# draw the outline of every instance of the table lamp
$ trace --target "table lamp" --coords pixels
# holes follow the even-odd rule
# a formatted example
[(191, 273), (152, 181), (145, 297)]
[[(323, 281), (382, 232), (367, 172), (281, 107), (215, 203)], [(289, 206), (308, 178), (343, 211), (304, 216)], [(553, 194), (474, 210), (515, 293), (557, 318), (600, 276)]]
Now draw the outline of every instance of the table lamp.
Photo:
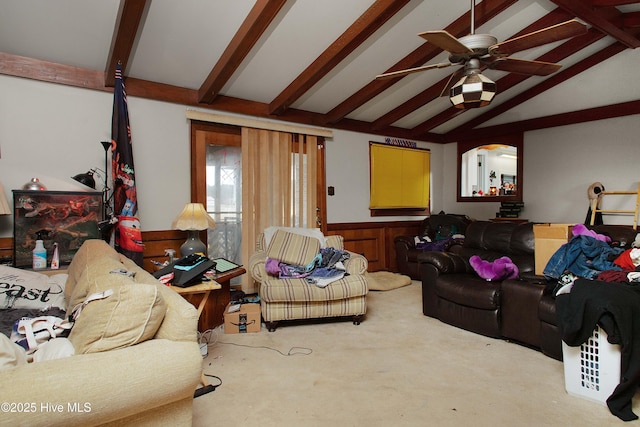
[(188, 237), (184, 244), (180, 247), (180, 252), (182, 257), (195, 253), (202, 253), (206, 255), (207, 251), (207, 247), (199, 238), (199, 232), (216, 226), (215, 221), (209, 216), (202, 203), (188, 203), (172, 224), (172, 228), (175, 229), (188, 232)]

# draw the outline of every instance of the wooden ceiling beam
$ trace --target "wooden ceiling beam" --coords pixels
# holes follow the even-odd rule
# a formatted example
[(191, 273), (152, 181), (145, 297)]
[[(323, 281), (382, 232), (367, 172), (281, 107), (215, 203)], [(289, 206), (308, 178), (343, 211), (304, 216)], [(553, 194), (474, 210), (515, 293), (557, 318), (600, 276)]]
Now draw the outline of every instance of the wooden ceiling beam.
[(91, 70), (47, 61), (0, 52), (0, 74), (52, 83), (97, 90), (107, 90), (104, 78), (104, 72)]
[(287, 0), (257, 0), (254, 6), (249, 13), (214, 67), (199, 89), (198, 94), (199, 101), (205, 103), (211, 103), (218, 96), (219, 92), (227, 82), (276, 16)]
[[(433, 101), (439, 97), (443, 89), (449, 80), (450, 76), (448, 76), (443, 79), (377, 119), (372, 124), (373, 130), (379, 130), (410, 114), (417, 109)], [(513, 35), (510, 39), (560, 23), (573, 18), (560, 8), (556, 8), (541, 18), (524, 29)]]
[(385, 23), (407, 4), (410, 0), (377, 0), (337, 39), (283, 91), (270, 103), (269, 109), (271, 114), (279, 115), (304, 94), (367, 39)]
[[(0, 74), (23, 78), (106, 92), (114, 90), (104, 85), (104, 72), (85, 69), (0, 52)], [(128, 77), (126, 81), (128, 95), (143, 98), (178, 104), (260, 117), (275, 118), (268, 113), (268, 104), (224, 96), (220, 96), (211, 104), (199, 103), (197, 99), (198, 93), (194, 90)], [(528, 131), (545, 128), (625, 116), (640, 113), (640, 100), (545, 117), (478, 129), (466, 135), (470, 138), (504, 135), (518, 131)], [(437, 143), (453, 142), (445, 135), (430, 133), (425, 133), (417, 137), (407, 128), (389, 127), (384, 130), (386, 136)], [(290, 109), (277, 119), (290, 122), (316, 126), (324, 126), (324, 115), (300, 110)], [(372, 133), (368, 122), (344, 119), (331, 128), (366, 133)]]
[[(220, 95), (211, 103), (199, 103), (197, 90), (128, 77), (126, 79), (127, 95), (136, 97), (206, 109), (211, 109), (252, 116), (274, 119), (312, 126), (324, 126), (324, 114), (292, 109), (288, 109), (282, 116), (278, 117), (268, 114), (268, 104)], [(113, 88), (104, 86), (104, 72), (76, 67), (0, 52), (0, 74), (10, 76), (105, 92), (113, 92)], [(370, 133), (370, 125), (367, 121), (347, 120), (332, 128), (364, 133)], [(410, 139), (410, 129), (392, 127), (385, 129), (385, 136), (406, 139)], [(420, 141), (440, 143), (445, 142), (442, 135), (426, 133)]]
[[(374, 80), (356, 92), (334, 108), (325, 115), (325, 123), (334, 124), (399, 81), (400, 78), (382, 80)], [(399, 61), (385, 72), (395, 71), (423, 65), (443, 51), (426, 41), (419, 47)], [(475, 15), (477, 27), (484, 24), (515, 3), (515, 0), (484, 0), (476, 6)], [(452, 23), (445, 30), (457, 37), (461, 37), (470, 33), (470, 12), (467, 12)]]
[(614, 7), (594, 8), (583, 0), (552, 0), (552, 2), (571, 13), (588, 24), (619, 41), (628, 47), (633, 49), (640, 46), (640, 40), (635, 36), (625, 31), (622, 27), (623, 15), (619, 10)]
[(623, 15), (623, 24), (622, 24), (624, 28), (633, 29), (640, 28), (640, 12), (630, 12)]
[(562, 83), (601, 62), (625, 50), (627, 47), (617, 41), (575, 64), (553, 75), (539, 84), (517, 95), (480, 115), (451, 131), (446, 134), (446, 139), (451, 142), (458, 141), (466, 138), (467, 135), (474, 134), (478, 125), (482, 124), (544, 92)]
[(624, 5), (640, 3), (638, 0), (592, 0), (592, 4), (590, 4), (594, 7), (612, 7)]
[(502, 136), (514, 133), (532, 131), (540, 129), (584, 123), (593, 121), (640, 114), (640, 100), (636, 100), (627, 102), (569, 112), (509, 123), (500, 125), (484, 127), (477, 129), (471, 134), (466, 135), (465, 140), (471, 139)]
[(111, 44), (105, 70), (105, 85), (109, 87), (113, 87), (115, 83), (115, 72), (116, 66), (119, 61), (122, 65), (123, 74), (126, 69), (142, 18), (149, 2), (146, 0), (121, 0), (120, 3)]

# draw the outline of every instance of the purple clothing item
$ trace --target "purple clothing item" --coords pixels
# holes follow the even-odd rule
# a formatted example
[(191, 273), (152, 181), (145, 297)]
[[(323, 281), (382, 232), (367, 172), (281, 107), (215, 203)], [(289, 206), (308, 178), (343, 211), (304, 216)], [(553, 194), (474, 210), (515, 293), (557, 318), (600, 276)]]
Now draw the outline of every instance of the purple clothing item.
[(280, 278), (303, 278), (309, 276), (313, 270), (307, 271), (307, 267), (296, 266), (284, 263), (275, 259), (268, 258), (265, 262), (265, 269), (267, 273), (276, 276)]
[(277, 260), (271, 258), (267, 258), (265, 264), (265, 269), (268, 274), (275, 275), (279, 275), (280, 270), (279, 266), (280, 262)]
[(592, 230), (590, 230), (583, 224), (577, 224), (573, 226), (572, 231), (573, 236), (584, 235), (592, 237), (603, 242), (610, 243), (611, 239), (607, 236), (599, 234)]

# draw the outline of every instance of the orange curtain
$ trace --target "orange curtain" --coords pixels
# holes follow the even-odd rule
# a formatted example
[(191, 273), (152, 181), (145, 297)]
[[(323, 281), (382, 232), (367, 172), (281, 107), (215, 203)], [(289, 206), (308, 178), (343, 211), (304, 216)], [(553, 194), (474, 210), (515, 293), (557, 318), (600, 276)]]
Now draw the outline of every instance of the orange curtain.
[[(258, 236), (266, 227), (275, 226), (317, 227), (316, 221), (317, 193), (317, 168), (318, 138), (314, 136), (242, 127), (242, 209), (243, 213), (242, 224), (242, 258), (246, 263), (255, 250), (255, 243)], [(257, 287), (249, 275), (243, 275), (242, 290), (246, 293), (257, 293)]]

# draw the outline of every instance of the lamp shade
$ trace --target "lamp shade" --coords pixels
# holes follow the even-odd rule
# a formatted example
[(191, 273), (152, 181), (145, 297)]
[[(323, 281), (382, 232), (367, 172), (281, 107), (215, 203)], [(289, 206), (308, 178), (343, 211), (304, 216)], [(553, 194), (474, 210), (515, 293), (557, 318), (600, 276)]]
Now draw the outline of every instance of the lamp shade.
[(490, 104), (496, 92), (496, 84), (491, 80), (479, 72), (473, 71), (462, 77), (450, 90), (450, 100), (454, 107), (460, 109), (465, 109), (482, 107)]
[(0, 185), (0, 215), (10, 215), (12, 212), (10, 208), (8, 203), (8, 199), (7, 199), (3, 188), (1, 183)]
[(88, 171), (88, 172), (75, 175), (71, 178), (78, 182), (82, 184), (91, 188), (96, 189), (96, 184), (95, 180), (93, 176), (94, 175), (92, 171)]
[(184, 231), (191, 230), (199, 230), (199, 231), (211, 228), (215, 228), (216, 224), (206, 211), (202, 203), (187, 203), (183, 210), (173, 222), (171, 228)]

